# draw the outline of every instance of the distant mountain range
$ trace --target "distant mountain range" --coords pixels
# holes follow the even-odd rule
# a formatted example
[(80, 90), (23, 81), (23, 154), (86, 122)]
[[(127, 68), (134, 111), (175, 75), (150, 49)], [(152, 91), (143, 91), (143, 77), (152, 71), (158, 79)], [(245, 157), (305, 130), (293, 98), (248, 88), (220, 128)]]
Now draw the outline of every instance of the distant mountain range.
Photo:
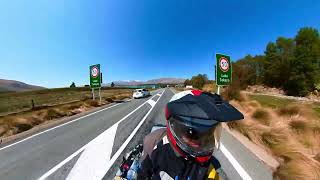
[(11, 91), (19, 92), (24, 91), (37, 90), (42, 89), (46, 89), (43, 87), (37, 86), (24, 83), (19, 81), (11, 80), (0, 79), (0, 92)]
[[(125, 81), (113, 81), (113, 83), (117, 86), (132, 86), (136, 85), (151, 84), (177, 84), (184, 83), (185, 79), (179, 78), (160, 78), (158, 79), (154, 79), (146, 81), (131, 80)], [(111, 83), (109, 83), (105, 85), (108, 86), (110, 86)]]

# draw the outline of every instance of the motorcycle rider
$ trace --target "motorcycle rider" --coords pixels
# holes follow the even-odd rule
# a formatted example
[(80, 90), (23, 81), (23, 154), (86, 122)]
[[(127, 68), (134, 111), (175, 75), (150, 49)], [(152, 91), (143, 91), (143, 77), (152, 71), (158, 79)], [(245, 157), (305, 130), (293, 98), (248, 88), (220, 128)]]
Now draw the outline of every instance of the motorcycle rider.
[(151, 133), (144, 138), (144, 146), (143, 155), (141, 159), (141, 166), (139, 170), (137, 179), (175, 179), (197, 180), (208, 179), (225, 179), (227, 178), (221, 169), (219, 161), (212, 155), (213, 151), (219, 148), (221, 129), (221, 122), (226, 122), (243, 119), (243, 115), (235, 108), (227, 102), (222, 100), (219, 95), (204, 92), (197, 90), (185, 91), (175, 94), (165, 108), (166, 122), (166, 128), (159, 129)]

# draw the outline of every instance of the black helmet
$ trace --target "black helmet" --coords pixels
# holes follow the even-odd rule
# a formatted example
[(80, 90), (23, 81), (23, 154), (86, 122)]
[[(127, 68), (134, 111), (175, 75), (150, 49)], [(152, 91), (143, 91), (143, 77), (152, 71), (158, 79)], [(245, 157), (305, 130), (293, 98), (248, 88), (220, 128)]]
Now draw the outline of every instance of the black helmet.
[(211, 156), (215, 146), (215, 132), (220, 122), (226, 122), (243, 119), (244, 118), (243, 114), (227, 102), (222, 100), (220, 95), (204, 92), (197, 90), (190, 91), (185, 91), (175, 94), (167, 105), (166, 107), (167, 133), (170, 141), (176, 151), (181, 155), (187, 157), (192, 157), (201, 162), (207, 161)]

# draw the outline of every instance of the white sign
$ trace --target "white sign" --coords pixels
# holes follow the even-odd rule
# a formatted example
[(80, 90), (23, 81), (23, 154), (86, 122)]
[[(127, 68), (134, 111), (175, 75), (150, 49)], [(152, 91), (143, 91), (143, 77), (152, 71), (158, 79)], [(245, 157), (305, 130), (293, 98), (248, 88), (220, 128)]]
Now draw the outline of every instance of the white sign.
[(91, 76), (94, 78), (98, 76), (99, 74), (99, 70), (95, 65), (91, 70)]
[(220, 69), (224, 72), (227, 72), (229, 69), (229, 65), (228, 60), (223, 57), (220, 59), (219, 67), (220, 65)]

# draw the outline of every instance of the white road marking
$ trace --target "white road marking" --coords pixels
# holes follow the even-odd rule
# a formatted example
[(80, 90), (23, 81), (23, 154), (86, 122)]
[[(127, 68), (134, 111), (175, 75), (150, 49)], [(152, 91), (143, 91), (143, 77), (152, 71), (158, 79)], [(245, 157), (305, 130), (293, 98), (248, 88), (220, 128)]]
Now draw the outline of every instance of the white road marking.
[[(155, 106), (153, 106), (143, 118), (138, 125), (133, 131), (127, 139), (118, 150), (111, 159), (112, 160), (108, 161), (106, 166), (105, 167), (105, 175), (114, 163), (116, 160), (120, 155), (131, 140), (133, 137), (137, 132), (140, 127), (141, 127), (145, 120), (151, 112)], [(164, 94), (165, 90), (164, 90), (160, 97), (158, 99), (156, 103), (160, 100), (162, 95)]]
[[(85, 149), (86, 149), (89, 144), (91, 141), (85, 145), (82, 147), (74, 153), (72, 154), (64, 160), (52, 168), (47, 172), (40, 177), (39, 180), (43, 180), (47, 178), (57, 170), (72, 159), (74, 157), (80, 153)], [(145, 102), (135, 109), (128, 114), (116, 123), (114, 124), (118, 124), (120, 123), (136, 111), (148, 102), (146, 100)], [(114, 144), (109, 144), (108, 148), (112, 150), (112, 145)], [(114, 126), (111, 126), (105, 131), (104, 132), (108, 131)], [(96, 138), (92, 140), (93, 141), (98, 138), (101, 134), (96, 137)], [(151, 99), (157, 95), (155, 95), (150, 98)], [(158, 101), (160, 99), (159, 97)], [(90, 164), (93, 165), (95, 164)], [(106, 150), (105, 148), (104, 150)]]
[(155, 106), (156, 102), (154, 100), (150, 99), (147, 101), (151, 106), (151, 107)]
[(220, 149), (221, 151), (233, 166), (241, 177), (242, 179), (247, 180), (252, 180), (252, 178), (250, 176), (243, 168), (239, 163), (234, 157), (226, 148), (221, 142), (220, 145)]
[(74, 166), (68, 175), (66, 179), (73, 179), (77, 180), (82, 179), (102, 179), (105, 174), (104, 170), (105, 168), (105, 163), (109, 161), (111, 157), (112, 149), (112, 145), (113, 145), (119, 123), (115, 123), (111, 128), (101, 134), (96, 138), (90, 142), (81, 154), (79, 158)]
[(1, 148), (0, 147), (0, 151), (4, 149), (8, 148), (22, 142), (30, 139), (35, 137), (39, 135), (50, 131), (55, 129), (69, 124), (75, 122), (84, 118), (92, 115), (106, 110), (119, 105), (122, 103), (118, 103), (108, 107), (94, 112), (78, 118), (67, 122), (62, 124), (46, 130), (35, 134), (21, 140), (14, 143), (8, 145)]

